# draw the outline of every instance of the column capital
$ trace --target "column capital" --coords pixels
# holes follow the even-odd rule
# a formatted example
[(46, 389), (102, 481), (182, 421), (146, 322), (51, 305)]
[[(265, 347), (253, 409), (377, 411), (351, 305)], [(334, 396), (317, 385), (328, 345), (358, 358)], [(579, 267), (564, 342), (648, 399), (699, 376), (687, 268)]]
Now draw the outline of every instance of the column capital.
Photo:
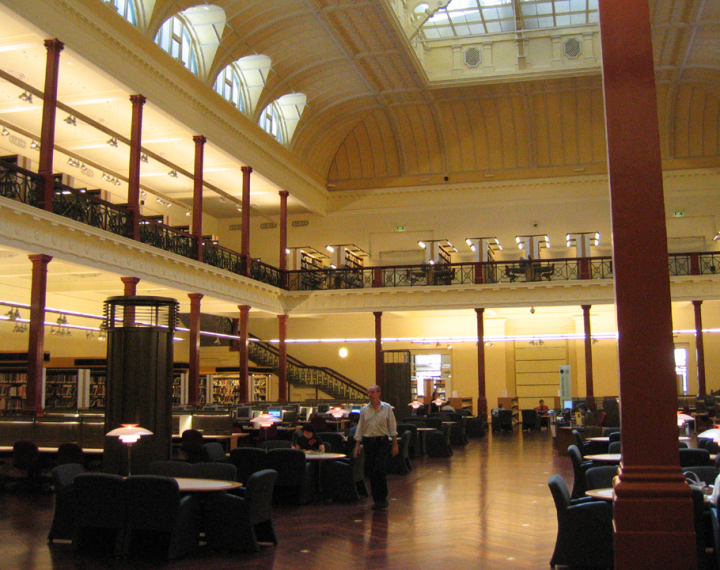
[(204, 294), (194, 293), (188, 293), (188, 297), (192, 300), (190, 301), (200, 301), (204, 296)]
[(129, 97), (129, 99), (134, 106), (143, 106), (146, 102), (147, 101), (145, 97), (141, 94), (134, 94)]
[(244, 174), (249, 174), (253, 172), (253, 171), (252, 167), (248, 166), (243, 166), (242, 165), (241, 170), (243, 173)]
[(45, 39), (44, 44), (48, 52), (53, 52), (60, 53), (65, 47), (63, 42), (56, 38), (52, 39)]
[(206, 137), (202, 135), (194, 135), (193, 137), (193, 141), (194, 141), (196, 145), (204, 145), (207, 141)]
[(45, 254), (31, 254), (27, 257), (33, 262), (39, 262), (47, 264), (51, 261), (52, 261), (53, 257)]
[(281, 190), (279, 191), (279, 195), (281, 198), (285, 198), (285, 199), (289, 197), (289, 192), (286, 190)]

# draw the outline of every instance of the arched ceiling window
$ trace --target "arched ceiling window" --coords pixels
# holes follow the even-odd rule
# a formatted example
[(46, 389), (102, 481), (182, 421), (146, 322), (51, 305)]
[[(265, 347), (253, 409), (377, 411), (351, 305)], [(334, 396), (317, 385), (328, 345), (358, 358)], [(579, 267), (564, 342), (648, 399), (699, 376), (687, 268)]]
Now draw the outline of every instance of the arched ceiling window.
[(103, 0), (108, 4), (112, 6), (118, 13), (120, 15), (135, 26), (138, 26), (137, 10), (133, 0)]
[[(598, 0), (451, 0), (446, 8), (437, 10), (424, 24), (421, 29), (421, 36), (428, 39), (475, 36), (494, 33), (511, 32), (521, 29), (549, 29), (568, 26), (598, 23)], [(421, 5), (414, 11), (418, 15), (428, 7)]]
[(214, 59), (226, 21), (226, 15), (222, 8), (210, 5), (202, 5), (185, 10), (167, 20), (161, 27), (154, 41), (199, 77), (204, 78)]
[(263, 129), (274, 137), (283, 144), (287, 145), (291, 140), (298, 123), (307, 103), (307, 99), (305, 95), (301, 93), (295, 93), (282, 96), (267, 106), (260, 117), (259, 124)]
[(251, 115), (264, 88), (271, 68), (271, 61), (269, 57), (264, 55), (254, 55), (244, 57), (229, 65), (218, 75), (214, 89), (244, 113)]

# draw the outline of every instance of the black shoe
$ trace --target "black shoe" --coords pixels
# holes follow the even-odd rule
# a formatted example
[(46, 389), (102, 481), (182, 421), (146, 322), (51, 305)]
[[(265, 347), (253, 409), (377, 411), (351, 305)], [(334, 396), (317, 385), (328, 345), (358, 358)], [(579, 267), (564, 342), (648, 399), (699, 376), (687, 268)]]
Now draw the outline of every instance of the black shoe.
[(382, 510), (387, 508), (388, 506), (388, 502), (386, 501), (378, 501), (380, 502), (375, 502), (372, 506), (373, 511), (374, 510)]

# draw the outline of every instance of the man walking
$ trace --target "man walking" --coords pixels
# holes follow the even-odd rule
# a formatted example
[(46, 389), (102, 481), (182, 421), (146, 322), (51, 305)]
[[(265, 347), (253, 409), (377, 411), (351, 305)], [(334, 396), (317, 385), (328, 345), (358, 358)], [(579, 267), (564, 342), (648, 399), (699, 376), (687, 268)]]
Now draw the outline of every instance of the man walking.
[[(355, 435), (356, 444), (353, 453), (354, 457), (358, 456), (361, 444), (364, 448), (365, 458), (365, 473), (370, 481), (372, 495), (374, 503), (372, 508), (376, 510), (386, 509), (388, 505), (387, 499), (388, 493), (386, 476), (387, 462), (391, 452), (393, 456), (398, 454), (397, 427), (395, 418), (390, 404), (381, 401), (381, 388), (377, 385), (371, 385), (367, 392), (370, 402), (362, 408)], [(389, 445), (392, 438), (392, 447)]]

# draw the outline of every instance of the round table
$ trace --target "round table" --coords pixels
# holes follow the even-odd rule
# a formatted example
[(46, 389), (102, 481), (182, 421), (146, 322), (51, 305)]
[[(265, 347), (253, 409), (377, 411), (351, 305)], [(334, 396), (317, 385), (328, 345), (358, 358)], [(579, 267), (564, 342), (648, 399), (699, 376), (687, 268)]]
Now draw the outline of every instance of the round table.
[(608, 453), (604, 454), (585, 455), (583, 459), (586, 460), (590, 460), (600, 462), (616, 463), (620, 463), (622, 459), (622, 455), (619, 453)]
[(305, 451), (306, 460), (315, 461), (331, 460), (340, 459), (346, 457), (346, 454), (338, 453), (327, 453), (321, 452)]
[(586, 438), (586, 442), (587, 441), (599, 442), (608, 443), (610, 440), (609, 436), (598, 436), (596, 437), (592, 437)]
[(592, 497), (598, 499), (610, 501), (614, 500), (614, 488), (600, 488), (596, 489), (586, 490), (586, 496)]
[(181, 492), (206, 492), (225, 491), (237, 488), (242, 487), (241, 483), (234, 481), (228, 481), (205, 479), (175, 477), (174, 479), (178, 482), (179, 488)]

